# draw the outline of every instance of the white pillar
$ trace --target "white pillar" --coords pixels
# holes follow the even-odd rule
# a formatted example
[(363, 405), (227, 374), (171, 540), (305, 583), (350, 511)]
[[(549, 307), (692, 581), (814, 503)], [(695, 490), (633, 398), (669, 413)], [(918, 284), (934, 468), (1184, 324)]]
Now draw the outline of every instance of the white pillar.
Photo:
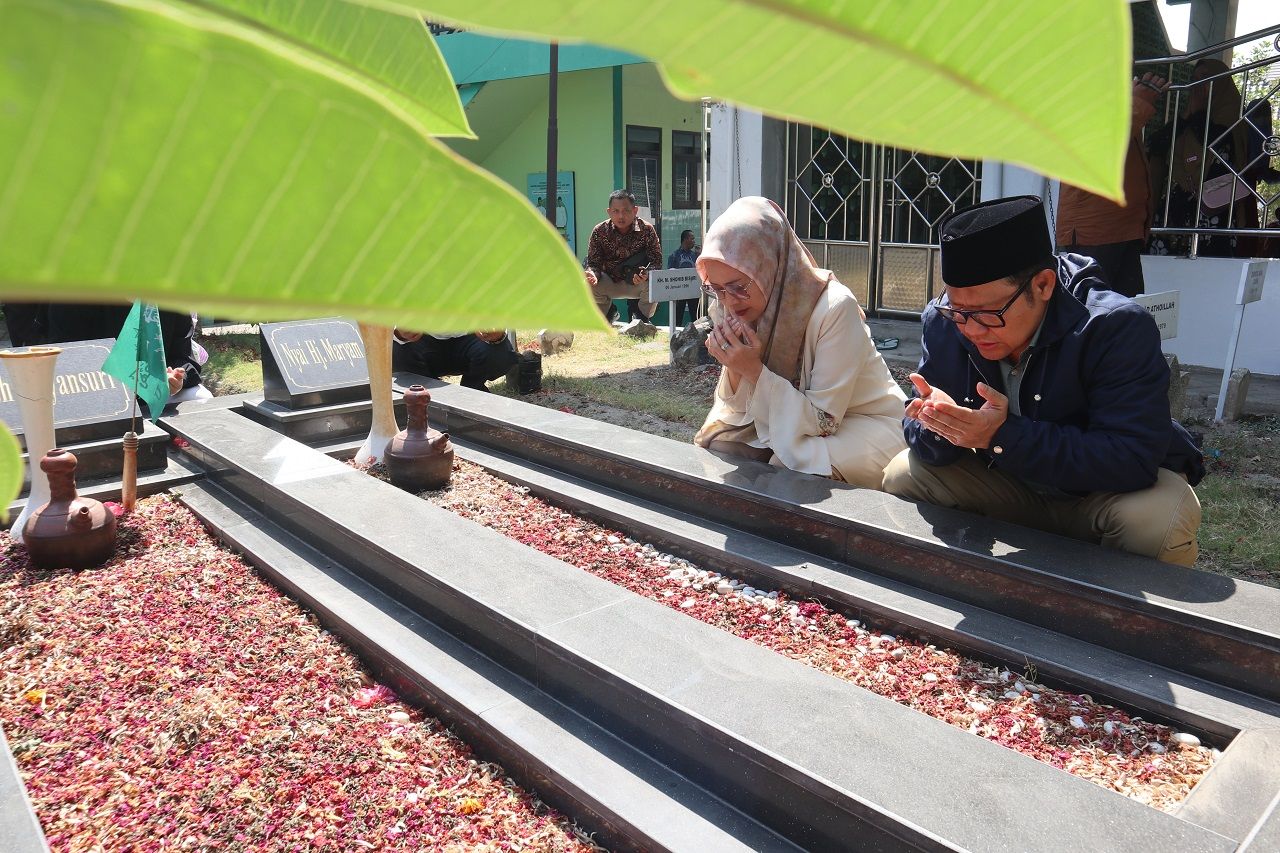
[(713, 222), (736, 198), (762, 194), (763, 115), (725, 104), (713, 104), (711, 115), (708, 223)]
[[(1191, 53), (1229, 39), (1235, 35), (1237, 4), (1238, 0), (1192, 0), (1188, 31), (1187, 52)], [(1232, 49), (1227, 49), (1218, 57), (1228, 65), (1232, 62)]]

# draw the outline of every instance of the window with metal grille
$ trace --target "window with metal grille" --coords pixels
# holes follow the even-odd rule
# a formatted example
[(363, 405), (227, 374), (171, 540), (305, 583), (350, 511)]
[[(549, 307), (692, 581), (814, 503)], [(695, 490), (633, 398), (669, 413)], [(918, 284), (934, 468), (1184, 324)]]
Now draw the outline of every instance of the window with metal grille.
[(702, 161), (701, 134), (693, 132), (672, 130), (672, 168), (673, 172), (672, 209), (698, 209), (701, 205), (701, 167)]
[(661, 209), (660, 193), (661, 177), (662, 132), (660, 128), (627, 125), (626, 130), (626, 169), (627, 187), (635, 197), (637, 205), (648, 208), (656, 219)]

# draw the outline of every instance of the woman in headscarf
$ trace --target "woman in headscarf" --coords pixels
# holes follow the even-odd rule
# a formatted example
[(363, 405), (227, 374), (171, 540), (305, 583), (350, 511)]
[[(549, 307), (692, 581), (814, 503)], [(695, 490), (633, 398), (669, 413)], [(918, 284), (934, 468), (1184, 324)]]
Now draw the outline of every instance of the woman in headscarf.
[(711, 315), (715, 324), (706, 344), (709, 352), (723, 367), (712, 409), (694, 442), (711, 450), (753, 458), (798, 471), (826, 476), (878, 490), (885, 465), (905, 447), (901, 423), (905, 399), (876, 348), (854, 295), (829, 272), (818, 267), (775, 203), (757, 196), (735, 201), (709, 230), (696, 267), (712, 300)]
[[(1248, 130), (1241, 118), (1242, 103), (1240, 93), (1230, 75), (1203, 82), (1230, 69), (1218, 59), (1200, 59), (1193, 71), (1193, 81), (1199, 83), (1190, 89), (1180, 116), (1176, 119), (1177, 137), (1173, 136), (1175, 122), (1171, 122), (1151, 136), (1149, 147), (1153, 179), (1156, 183), (1154, 225), (1164, 225), (1164, 190), (1168, 184), (1168, 223), (1169, 227), (1232, 228), (1257, 227), (1257, 205), (1252, 193), (1234, 201), (1230, 195), (1200, 199), (1202, 173), (1206, 187), (1214, 178), (1246, 172)], [(1252, 248), (1231, 235), (1201, 236), (1196, 254), (1206, 256), (1240, 256)], [(1181, 254), (1188, 251), (1188, 235), (1157, 235), (1151, 239), (1150, 254)], [(1243, 193), (1247, 184), (1242, 179), (1227, 191)], [(1206, 114), (1208, 127), (1206, 148)]]

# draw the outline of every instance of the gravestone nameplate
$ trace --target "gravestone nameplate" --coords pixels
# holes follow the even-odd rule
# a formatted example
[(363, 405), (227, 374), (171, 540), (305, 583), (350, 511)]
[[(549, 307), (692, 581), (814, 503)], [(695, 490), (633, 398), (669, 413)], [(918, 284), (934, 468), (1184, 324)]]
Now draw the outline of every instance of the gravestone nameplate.
[(293, 409), (327, 405), (370, 399), (369, 377), (363, 342), (355, 322), (340, 317), (313, 320), (260, 324), (264, 400)]
[[(56, 344), (61, 351), (55, 363), (54, 386), (54, 425), (59, 446), (110, 438), (119, 439), (129, 427), (133, 404), (132, 390), (119, 380), (102, 372), (101, 368), (114, 343), (114, 338)], [(25, 450), (21, 413), (5, 368), (0, 363), (0, 418), (18, 438)]]

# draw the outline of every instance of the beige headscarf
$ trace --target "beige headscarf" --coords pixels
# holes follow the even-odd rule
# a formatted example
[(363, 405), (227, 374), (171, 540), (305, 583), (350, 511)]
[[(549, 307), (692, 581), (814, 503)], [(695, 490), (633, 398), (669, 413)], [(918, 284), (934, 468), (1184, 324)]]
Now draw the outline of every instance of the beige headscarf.
[[(760, 341), (762, 362), (772, 372), (799, 388), (805, 332), (816, 305), (834, 276), (830, 271), (817, 268), (813, 257), (795, 233), (776, 203), (762, 197), (745, 197), (737, 200), (717, 219), (707, 233), (702, 251), (696, 263), (699, 275), (705, 279), (705, 261), (712, 259), (721, 261), (748, 276), (763, 292), (767, 300), (765, 310), (757, 322), (755, 331)], [(713, 439), (747, 441), (755, 437), (754, 425), (711, 432), (706, 426), (695, 441), (704, 446)], [(713, 319), (719, 319), (717, 302), (713, 307)]]
[(813, 258), (774, 202), (762, 197), (744, 197), (734, 202), (713, 224), (706, 236), (703, 249), (696, 263), (699, 274), (705, 279), (705, 260), (718, 260), (745, 274), (763, 291), (768, 303), (755, 328), (762, 347), (762, 361), (770, 370), (798, 387), (801, 374), (801, 358), (806, 327), (817, 303), (833, 276), (830, 271), (817, 268)]

